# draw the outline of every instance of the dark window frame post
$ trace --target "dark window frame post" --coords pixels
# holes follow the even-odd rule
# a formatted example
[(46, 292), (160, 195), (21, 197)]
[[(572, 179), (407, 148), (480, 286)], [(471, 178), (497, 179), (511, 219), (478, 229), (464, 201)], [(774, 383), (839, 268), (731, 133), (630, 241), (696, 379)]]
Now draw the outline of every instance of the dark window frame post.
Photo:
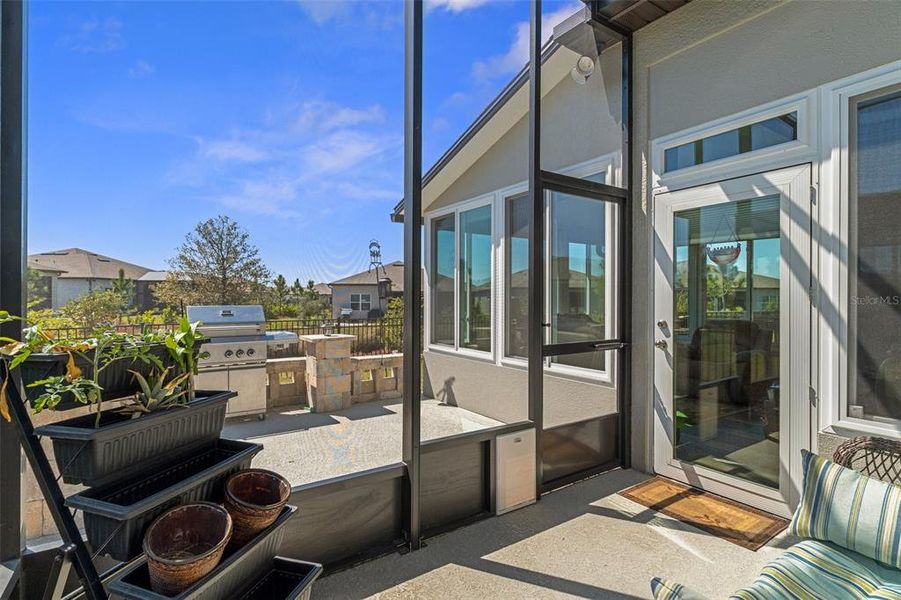
[(423, 0), (405, 0), (405, 52), (404, 135), (404, 284), (403, 427), (403, 459), (407, 472), (405, 483), (403, 509), (403, 528), (410, 550), (417, 550), (421, 544), (420, 483), (421, 387), (422, 329), (421, 295), (422, 287), (422, 115)]
[(529, 138), (528, 161), (528, 184), (530, 203), (528, 262), (529, 266), (528, 285), (528, 416), (534, 425), (536, 438), (536, 497), (540, 498), (543, 476), (543, 463), (541, 453), (541, 438), (543, 427), (543, 386), (544, 364), (543, 350), (544, 336), (544, 260), (543, 256), (544, 240), (544, 193), (541, 178), (541, 125), (540, 121), (541, 99), (541, 31), (542, 4), (541, 0), (530, 0), (529, 108), (528, 129)]
[[(25, 107), (24, 4), (19, 1), (5, 1), (0, 4), (0, 122), (0, 308), (21, 316), (25, 312), (26, 236), (25, 163), (25, 130), (24, 123)], [(25, 540), (22, 519), (22, 475), (24, 467), (17, 430), (13, 423), (0, 419), (0, 452), (4, 458), (0, 464), (0, 562), (20, 559)], [(15, 322), (0, 325), (0, 335), (15, 339), (21, 339), (21, 325)]]

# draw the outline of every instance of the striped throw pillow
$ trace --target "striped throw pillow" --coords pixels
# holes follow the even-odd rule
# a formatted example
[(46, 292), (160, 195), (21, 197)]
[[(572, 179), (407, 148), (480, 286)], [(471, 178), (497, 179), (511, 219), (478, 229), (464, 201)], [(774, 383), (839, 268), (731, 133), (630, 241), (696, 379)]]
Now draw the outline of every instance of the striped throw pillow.
[(801, 500), (792, 520), (790, 532), (799, 536), (831, 542), (895, 568), (901, 568), (901, 486), (880, 481), (803, 450), (804, 483)]

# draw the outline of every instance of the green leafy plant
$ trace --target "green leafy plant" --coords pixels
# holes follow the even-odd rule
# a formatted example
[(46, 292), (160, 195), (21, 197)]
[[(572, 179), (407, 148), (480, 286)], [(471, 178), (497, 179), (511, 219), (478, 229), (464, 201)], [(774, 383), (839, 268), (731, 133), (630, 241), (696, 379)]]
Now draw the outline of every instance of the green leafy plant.
[(123, 407), (120, 412), (137, 416), (171, 408), (186, 405), (188, 401), (187, 394), (188, 394), (187, 383), (192, 373), (183, 373), (167, 381), (171, 368), (170, 366), (157, 375), (151, 375), (149, 380), (137, 371), (131, 371), (140, 387), (139, 391), (135, 393), (134, 399)]
[(194, 377), (198, 372), (198, 360), (209, 357), (208, 352), (196, 352), (204, 337), (198, 330), (200, 322), (190, 323), (186, 318), (182, 318), (178, 329), (169, 333), (164, 337), (163, 342), (182, 374), (187, 374), (187, 395), (189, 402), (195, 398)]
[[(53, 338), (39, 325), (34, 325), (6, 311), (0, 311), (0, 323), (19, 321), (26, 325), (21, 341), (8, 338), (0, 338), (0, 354), (8, 359), (3, 361), (5, 369), (3, 381), (0, 385), (0, 415), (9, 420), (7, 388), (11, 372), (35, 353), (68, 353), (65, 374), (30, 383), (29, 388), (43, 387), (42, 392), (31, 401), (35, 412), (55, 408), (66, 394), (70, 394), (79, 402), (96, 407), (95, 427), (100, 425), (102, 395), (103, 389), (100, 383), (101, 374), (112, 365), (121, 361), (141, 362), (152, 366), (162, 371), (164, 367), (160, 358), (151, 352), (152, 345), (160, 343), (159, 334), (145, 333), (134, 335), (109, 331), (98, 331), (93, 337), (82, 340), (62, 340)], [(190, 359), (175, 360), (184, 373), (197, 373), (192, 354)], [(77, 363), (76, 358), (83, 364), (90, 364), (90, 377), (85, 377)]]

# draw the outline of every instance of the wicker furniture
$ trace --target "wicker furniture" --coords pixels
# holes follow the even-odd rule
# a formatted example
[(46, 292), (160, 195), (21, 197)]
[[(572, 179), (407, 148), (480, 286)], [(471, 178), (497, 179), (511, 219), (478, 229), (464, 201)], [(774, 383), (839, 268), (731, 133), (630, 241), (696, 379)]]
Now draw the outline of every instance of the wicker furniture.
[(877, 437), (858, 437), (847, 440), (835, 450), (832, 461), (843, 466), (854, 469), (871, 477), (879, 480), (901, 485), (901, 442)]
[[(764, 597), (849, 598), (860, 600), (875, 598), (901, 598), (901, 571), (891, 566), (897, 564), (896, 559), (889, 562), (877, 562), (872, 554), (863, 555), (857, 552), (868, 549), (857, 543), (854, 536), (856, 552), (843, 544), (811, 538), (804, 539), (767, 564), (758, 578), (749, 586), (730, 596), (730, 600), (753, 600)], [(833, 462), (842, 467), (853, 469), (868, 477), (901, 486), (901, 442), (881, 438), (857, 437), (842, 443), (833, 454)], [(703, 600), (702, 596), (678, 583), (655, 577), (650, 584), (655, 600)], [(835, 502), (841, 507), (841, 499), (836, 500), (835, 494), (817, 495), (821, 504)], [(866, 536), (868, 531), (875, 534), (877, 527), (862, 526), (856, 530)], [(824, 460), (823, 469), (840, 469)], [(893, 552), (897, 550), (897, 546), (889, 545)], [(838, 507), (837, 512), (847, 513)]]

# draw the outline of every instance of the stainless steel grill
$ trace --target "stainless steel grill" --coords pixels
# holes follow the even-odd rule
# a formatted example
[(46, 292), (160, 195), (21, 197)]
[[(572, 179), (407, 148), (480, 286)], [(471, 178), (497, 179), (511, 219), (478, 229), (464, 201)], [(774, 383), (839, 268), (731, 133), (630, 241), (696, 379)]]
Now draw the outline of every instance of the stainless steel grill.
[(208, 357), (201, 359), (196, 384), (198, 388), (214, 390), (227, 389), (235, 391), (238, 395), (229, 401), (227, 416), (238, 416), (257, 415), (262, 419), (266, 413), (267, 377), (266, 373), (267, 341), (265, 330), (265, 318), (262, 305), (209, 305), (209, 306), (187, 306), (187, 317), (191, 322), (201, 321), (200, 332), (206, 337), (201, 350), (210, 353)]

